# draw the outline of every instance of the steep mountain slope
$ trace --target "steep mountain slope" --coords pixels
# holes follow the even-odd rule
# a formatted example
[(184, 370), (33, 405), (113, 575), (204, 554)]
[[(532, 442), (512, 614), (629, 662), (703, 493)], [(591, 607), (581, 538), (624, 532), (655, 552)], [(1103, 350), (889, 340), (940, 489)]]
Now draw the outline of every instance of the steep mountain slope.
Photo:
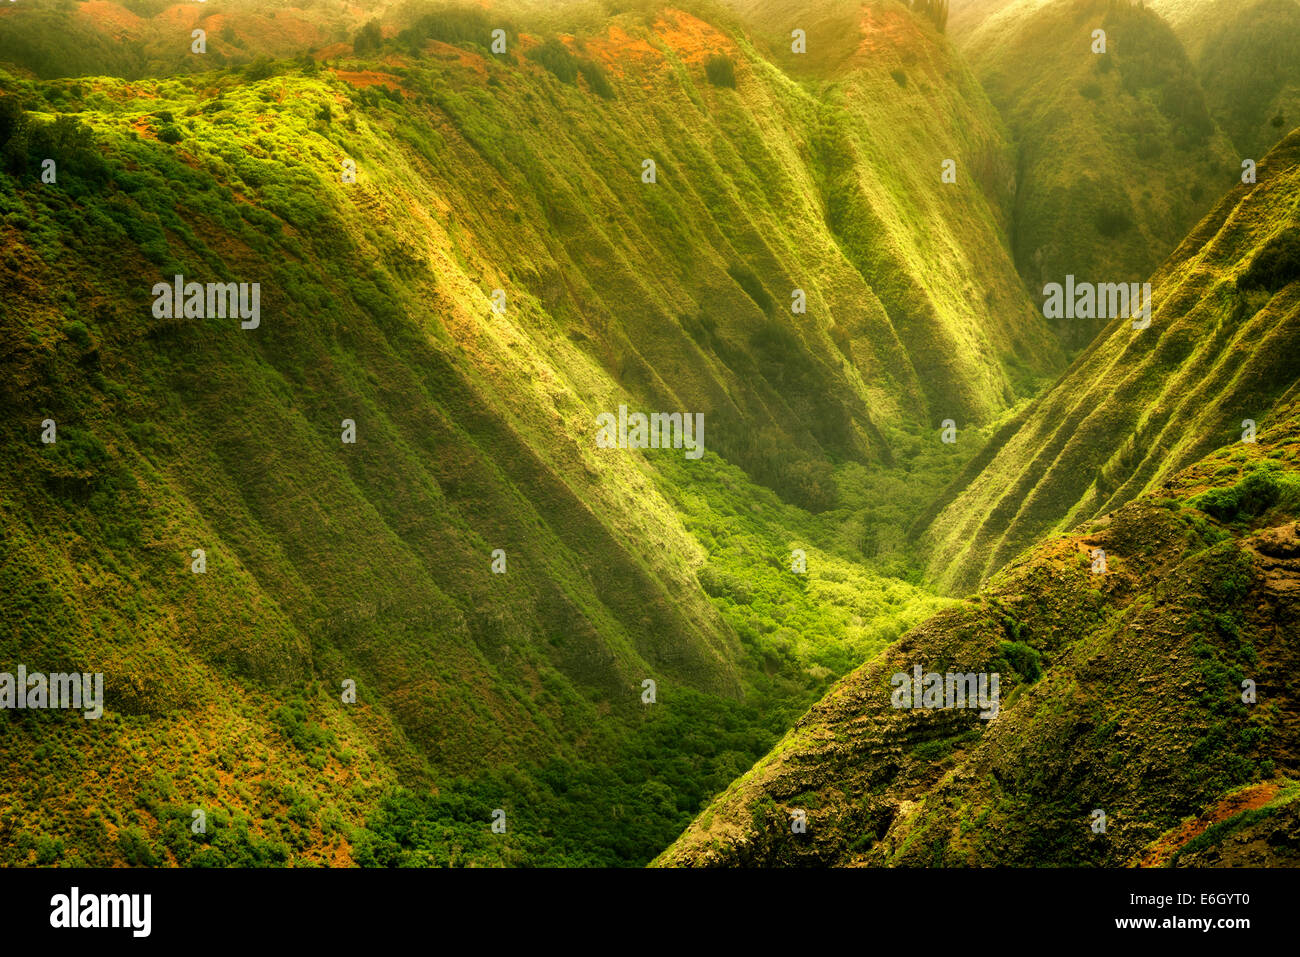
[[(1213, 9), (1220, 15), (1190, 18), (1185, 22), (1189, 33), (1194, 27), (1204, 35), (1199, 54), (1193, 52), (1210, 111), (1244, 157), (1258, 158), (1300, 121), (1300, 4), (1293, 0), (1260, 0), (1252, 5), (1222, 4)], [(1190, 40), (1189, 51), (1195, 50)]]
[[(726, 0), (766, 57), (787, 73), (814, 87), (868, 76), (889, 77), (900, 91), (888, 87), (863, 91), (871, 102), (872, 126), (858, 130), (863, 144), (873, 141), (872, 129), (885, 121), (895, 125), (921, 98), (935, 102), (934, 123), (955, 105), (954, 96), (973, 103), (987, 99), (972, 73), (931, 21), (920, 13), (904, 14), (909, 4), (855, 0)], [(1010, 227), (1015, 187), (1015, 159), (1004, 144), (1005, 134), (997, 123), (963, 132), (964, 159), (959, 162), (959, 183), (972, 179), (986, 197), (1002, 231)], [(902, 164), (899, 173), (919, 166), (912, 189), (926, 194), (933, 189), (930, 167), (915, 160)], [(915, 133), (914, 156), (931, 156), (937, 127)]]
[(1057, 0), (1037, 0), (1032, 4), (1027, 0), (950, 0), (950, 12), (947, 28), (948, 33), (958, 41), (1007, 8), (1018, 5), (1025, 11), (1051, 3)]
[[(1197, 73), (1210, 115), (1243, 157), (1258, 159), (1294, 126), (1300, 115), (1300, 4), (1293, 0), (1258, 0), (1244, 5), (1231, 0), (1151, 0), (1144, 5), (1166, 22), (1183, 46)], [(1059, 0), (954, 0), (948, 31), (962, 42), (987, 22), (1011, 9), (1013, 18), (1024, 18)], [(983, 33), (981, 42), (997, 42), (997, 32)]]
[[(1295, 864), (1300, 764), (1300, 705), (1293, 676), (1300, 659), (1300, 403), (1294, 403), (1256, 443), (1227, 446), (1111, 515), (1044, 543), (994, 579), (983, 592), (915, 629), (877, 658), (842, 680), (767, 757), (712, 804), (657, 862), (662, 865), (966, 865)], [(897, 695), (896, 673), (909, 682), (917, 669), (925, 673), (1000, 675), (995, 704), (984, 719), (974, 707), (909, 707)]]
[[(15, 64), (43, 78), (90, 75), (112, 75), (127, 78), (204, 72), (219, 66), (245, 63), (260, 57), (296, 55), (311, 49), (326, 49), (349, 39), (365, 13), (359, 5), (333, 0), (319, 0), (307, 6), (288, 0), (224, 0), (200, 3), (177, 3), (164, 0), (138, 0), (122, 3), (104, 0), (35, 0), (18, 5), (6, 4), (0, 8), (0, 61)], [(202, 30), (211, 47), (203, 56), (193, 53), (194, 30)]]
[(1192, 59), (1199, 64), (1211, 47), (1218, 46), (1234, 29), (1254, 20), (1261, 20), (1259, 25), (1276, 28), (1279, 24), (1260, 17), (1261, 11), (1282, 10), (1282, 4), (1257, 2), (1246, 4), (1236, 4), (1218, 0), (1153, 0), (1147, 5), (1166, 21), (1180, 38)]
[(1152, 277), (1153, 312), (1150, 328), (1134, 331), (1131, 320), (1119, 318), (1075, 363), (1062, 380), (1004, 428), (936, 504), (924, 539), (933, 546), (931, 570), (950, 587), (972, 587), (1048, 532), (1068, 528), (1117, 507), (1243, 432), (1247, 418), (1263, 427), (1279, 402), (1294, 394), (1300, 375), (1300, 237), (1300, 132), (1294, 132), (1259, 163), (1257, 184), (1241, 184), (1224, 198)]
[[(1240, 174), (1240, 158), (1213, 122), (1196, 72), (1172, 30), (1143, 5), (1094, 0), (1023, 1), (1015, 4), (954, 10), (953, 33), (980, 80), (1008, 124), (1019, 153), (1012, 236), (1016, 265), (1040, 303), (1044, 284), (1072, 275), (1085, 282), (1142, 281)], [(1064, 342), (1076, 349), (1086, 346), (1105, 324), (1097, 320), (1073, 319), (1057, 324)], [(1094, 30), (1105, 31), (1105, 52), (1095, 52)]]
[[(970, 78), (900, 6), (875, 10), (916, 56), (905, 85), (873, 61), (811, 90), (792, 81), (738, 37), (680, 10), (649, 8), (563, 38), (510, 31), (508, 53), (491, 54), (480, 14), (395, 23), (372, 57), (322, 69), (312, 59), (169, 79), (33, 81), (1, 73), (2, 205), (0, 572), (0, 661), (34, 670), (104, 672), (107, 715), (100, 723), (64, 713), (11, 712), (0, 725), (0, 846), (6, 862), (632, 862), (646, 860), (714, 788), (744, 769), (827, 682), (939, 605), (926, 591), (873, 575), (814, 513), (837, 504), (836, 466), (887, 470), (948, 416), (967, 427), (991, 420), (1060, 362), (1056, 344), (1014, 276), (993, 204), (972, 172), (1006, 162), (994, 114)], [(703, 454), (598, 447), (596, 415), (636, 410), (703, 414)], [(163, 316), (155, 300), (178, 274), (187, 282), (260, 284), (259, 316)], [(809, 580), (788, 585), (791, 549), (809, 552)], [(609, 809), (557, 834), (577, 801)], [(493, 809), (509, 808), (508, 840), (488, 831)], [(207, 838), (188, 832), (193, 807), (211, 812)], [(661, 739), (706, 740), (663, 759)], [(963, 175), (940, 185), (940, 161), (952, 157)], [(807, 293), (807, 314), (789, 312), (793, 288)], [(658, 681), (659, 704), (642, 704), (645, 680)], [(57, 161), (57, 181), (40, 181), (45, 158)]]

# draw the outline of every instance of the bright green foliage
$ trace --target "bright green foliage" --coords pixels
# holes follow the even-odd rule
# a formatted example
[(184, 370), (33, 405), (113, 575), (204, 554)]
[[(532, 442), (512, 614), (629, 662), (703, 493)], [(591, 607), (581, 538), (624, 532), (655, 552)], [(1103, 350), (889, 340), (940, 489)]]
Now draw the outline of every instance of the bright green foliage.
[(1019, 421), (1006, 427), (980, 455), (980, 468), (938, 503), (924, 536), (934, 547), (930, 568), (949, 587), (972, 587), (1045, 535), (1104, 514), (1145, 491), (1152, 491), (1178, 471), (1225, 443), (1238, 442), (1245, 453), (1251, 421), (1262, 430), (1294, 389), (1300, 369), (1294, 359), (1300, 346), (1300, 307), (1289, 293), (1297, 274), (1296, 239), (1300, 216), (1295, 197), (1300, 184), (1300, 133), (1293, 133), (1259, 163), (1257, 184), (1238, 186), (1201, 222), (1178, 251), (1151, 277), (1153, 305), (1150, 328), (1134, 330), (1130, 318), (1117, 318), (1055, 388), (1031, 404)]
[[(807, 88), (781, 73), (742, 37), (684, 13), (648, 11), (575, 35), (557, 30), (491, 55), (475, 24), (407, 23), (405, 40), (361, 35), (369, 60), (262, 59), (260, 14), (232, 15), (209, 48), (242, 43), (239, 69), (168, 77), (141, 58), (148, 80), (0, 78), (11, 167), (0, 178), (7, 353), (0, 385), (0, 598), (2, 662), (105, 673), (106, 717), (24, 712), (0, 735), (5, 860), (74, 863), (643, 863), (834, 680), (941, 605), (905, 554), (903, 530), (976, 450), (980, 431), (1059, 366), (1060, 352), (1020, 289), (1003, 244), (1001, 200), (975, 180), (956, 190), (930, 190), (942, 153), (995, 167), (1006, 158), (990, 106), (950, 54), (936, 47), (904, 101), (884, 62)], [(706, 455), (596, 448), (594, 417), (624, 402), (634, 409), (703, 412)], [(259, 281), (262, 325), (246, 332), (235, 319), (158, 319), (152, 289), (179, 274), (196, 282)], [(742, 80), (733, 91), (708, 83), (699, 44), (725, 52)], [(595, 791), (609, 814), (556, 838)], [(953, 449), (938, 442), (936, 424), (952, 415), (972, 439)], [(495, 843), (482, 809), (513, 808), (507, 841)], [(58, 183), (41, 184), (35, 142), (57, 154)], [(395, 820), (424, 822), (394, 851)], [(207, 835), (187, 831), (192, 809), (208, 811)], [(808, 551), (808, 574), (789, 571), (794, 547)], [(656, 185), (639, 179), (647, 155), (659, 164)], [(807, 314), (789, 311), (794, 287), (807, 292)], [(641, 704), (644, 679), (658, 682), (658, 703)], [(342, 419), (356, 421), (356, 445), (340, 442)], [(43, 419), (57, 421), (58, 442), (40, 442)], [(208, 570), (193, 575), (191, 551), (202, 548)], [(490, 571), (496, 548), (507, 553), (506, 574)], [(677, 758), (647, 766), (678, 737)]]
[[(1300, 752), (1294, 723), (1297, 612), (1291, 598), (1300, 550), (1300, 495), (1270, 492), (1300, 483), (1300, 406), (1291, 401), (1275, 425), (1240, 453), (1229, 445), (1172, 478), (1166, 489), (1174, 498), (1139, 497), (1107, 518), (1041, 544), (994, 578), (982, 592), (930, 619), (838, 683), (766, 757), (722, 794), (656, 862), (662, 865), (722, 866), (825, 865), (961, 866), (1294, 863), (1295, 781), (1288, 775)], [(929, 670), (1000, 673), (999, 714), (988, 721), (969, 710), (897, 708), (891, 697), (894, 673), (910, 674), (917, 663)], [(1230, 497), (1242, 510), (1208, 520), (1179, 501), (1214, 509)], [(787, 826), (795, 809), (805, 810), (810, 840)], [(1089, 558), (1098, 547), (1109, 556), (1106, 573), (1094, 572)], [(1226, 465), (1242, 461), (1247, 475), (1236, 483)], [(1094, 830), (1097, 809), (1106, 815), (1105, 831)]]
[(1207, 513), (1222, 522), (1248, 521), (1261, 517), (1274, 507), (1293, 512), (1300, 504), (1300, 477), (1282, 470), (1279, 464), (1269, 461), (1248, 472), (1234, 485), (1210, 489), (1192, 499), (1189, 504)]

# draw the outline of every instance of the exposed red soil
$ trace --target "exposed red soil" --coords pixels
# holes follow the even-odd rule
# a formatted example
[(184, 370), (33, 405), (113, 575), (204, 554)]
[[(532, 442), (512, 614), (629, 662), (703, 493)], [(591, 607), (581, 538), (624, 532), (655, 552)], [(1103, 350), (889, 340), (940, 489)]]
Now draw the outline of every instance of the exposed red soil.
[(648, 59), (662, 60), (662, 52), (645, 39), (633, 37), (615, 24), (609, 28), (607, 39), (595, 39), (588, 42), (588, 50), (606, 65), (615, 68)]
[(625, 77), (640, 76), (648, 84), (655, 82), (648, 68), (666, 66), (665, 47), (686, 64), (702, 64), (711, 56), (720, 54), (735, 56), (738, 50), (732, 39), (709, 24), (683, 11), (668, 9), (663, 12), (653, 25), (653, 33), (662, 43), (662, 47), (645, 37), (631, 35), (617, 24), (611, 25), (605, 36), (588, 40), (580, 53), (600, 62), (614, 74)]
[(1139, 863), (1139, 867), (1161, 867), (1181, 848), (1214, 825), (1245, 811), (1257, 809), (1266, 805), (1275, 797), (1279, 789), (1277, 783), (1267, 782), (1244, 789), (1212, 806), (1196, 819), (1185, 822), (1178, 828), (1149, 847)]
[(121, 102), (146, 99), (155, 100), (159, 98), (155, 88), (127, 83), (116, 85), (96, 86), (97, 92), (101, 92), (113, 100)]
[(687, 63), (701, 63), (717, 54), (734, 55), (737, 48), (731, 38), (704, 21), (682, 11), (669, 9), (655, 22), (654, 31), (677, 56)]
[(472, 72), (481, 79), (487, 79), (487, 66), (483, 56), (440, 41), (430, 40), (425, 44), (424, 53), (444, 63), (452, 63)]
[(334, 74), (344, 81), (359, 89), (378, 85), (405, 93), (399, 78), (393, 75), (374, 71), (361, 71), (331, 70)]
[(351, 45), (345, 42), (339, 42), (321, 48), (313, 55), (316, 60), (321, 61), (329, 59), (336, 59), (342, 57), (351, 55)]

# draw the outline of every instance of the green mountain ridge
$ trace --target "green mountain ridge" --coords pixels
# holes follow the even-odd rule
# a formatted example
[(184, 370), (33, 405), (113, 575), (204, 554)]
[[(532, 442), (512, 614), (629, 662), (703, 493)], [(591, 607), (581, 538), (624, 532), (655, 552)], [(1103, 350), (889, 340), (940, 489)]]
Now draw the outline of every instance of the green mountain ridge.
[[(1259, 0), (1255, 20), (1209, 5), (1226, 45), (1196, 44), (1192, 0), (1164, 0), (1170, 22), (1140, 4), (1078, 0), (959, 3), (951, 19), (892, 0), (503, 1), (495, 3), (37, 0), (0, 8), (0, 692), (11, 672), (103, 672), (104, 716), (34, 708), (0, 710), (0, 866), (1269, 865), (1295, 863), (1300, 728), (1293, 683), (1300, 588), (1300, 129), (1258, 159), (1257, 182), (1241, 183), (1241, 151), (1268, 145), (1290, 105), (1290, 0)], [(1152, 325), (1047, 321), (1037, 300), (1068, 272), (1082, 282), (1152, 281)], [(891, 708), (891, 675), (915, 669), (1000, 674), (998, 715)], [(608, 447), (598, 429), (629, 414), (679, 414), (701, 446)], [(257, 316), (212, 310), (222, 283), (259, 293)], [(209, 283), (207, 305), (160, 309), (159, 289)], [(1087, 49), (1097, 25), (1108, 30), (1107, 54)]]
[[(380, 3), (351, 4), (334, 0), (317, 0), (309, 5), (298, 5), (289, 0), (212, 0), (201, 3), (178, 3), (165, 0), (128, 0), (123, 3), (75, 0), (30, 0), (20, 6), (0, 6), (0, 61), (13, 64), (41, 78), (109, 75), (133, 79), (180, 73), (202, 73), (218, 67), (246, 64), (258, 59), (294, 56), (310, 50), (347, 50), (368, 9), (378, 10)], [(211, 40), (211, 50), (200, 57), (192, 52), (193, 30), (202, 30)]]
[[(1144, 0), (1144, 6), (1165, 22), (1180, 41), (1199, 76), (1209, 109), (1215, 120), (1246, 155), (1263, 154), (1295, 125), (1297, 88), (1300, 84), (1300, 5), (1293, 0), (1261, 0), (1245, 5), (1224, 0)], [(962, 47), (973, 34), (992, 36), (1008, 22), (1039, 16), (1040, 11), (1069, 0), (955, 0), (948, 30)]]
[[(1027, 1), (1002, 6), (973, 21), (976, 8), (953, 20), (956, 41), (1006, 122), (1016, 146), (1018, 160), (1012, 237), (1016, 264), (1036, 302), (1042, 303), (1044, 285), (1073, 276), (1086, 283), (1144, 281), (1241, 172), (1241, 160), (1207, 108), (1206, 92), (1219, 77), (1198, 77), (1177, 36), (1157, 15), (1139, 4), (1106, 0), (1061, 0), (1045, 3)], [(1074, 351), (1087, 346), (1105, 325), (1100, 320), (1077, 319), (1056, 324), (1063, 341)], [(1093, 34), (1104, 31), (1105, 50)]]
[[(764, 758), (720, 795), (654, 863), (660, 866), (1273, 866), (1293, 864), (1300, 730), (1292, 675), (1300, 624), (1300, 423), (1294, 321), (1300, 284), (1296, 237), (1300, 130), (1261, 161), (1259, 182), (1235, 189), (1199, 224), (1153, 278), (1158, 302), (1150, 327), (1134, 331), (1130, 319), (1117, 320), (1050, 390), (1006, 423), (939, 500), (930, 533), (950, 547), (937, 564), (956, 583), (983, 583), (978, 593), (929, 619), (837, 683)], [(992, 700), (943, 700), (949, 676), (1000, 676)], [(899, 675), (910, 689), (917, 672), (941, 676), (938, 699), (899, 700)], [(1258, 430), (1234, 435), (1228, 424), (1244, 405), (1259, 410)], [(1132, 442), (1116, 441), (1133, 421), (1142, 427)]]
[(1066, 529), (1118, 507), (1242, 433), (1250, 419), (1262, 429), (1296, 393), (1300, 368), (1294, 358), (1300, 343), (1300, 306), (1293, 281), (1298, 274), (1297, 229), (1300, 224), (1300, 134), (1297, 130), (1260, 161), (1255, 184), (1238, 184), (1151, 277), (1154, 306), (1150, 328), (1135, 331), (1129, 318), (1116, 319), (1075, 362), (1063, 378), (995, 437), (918, 524), (931, 551), (931, 572), (948, 588), (972, 588), (1043, 536)]
[[(885, 64), (866, 63), (812, 90), (790, 79), (747, 43), (684, 11), (655, 7), (603, 21), (600, 31), (541, 36), (513, 26), (504, 56), (457, 32), (479, 18), (399, 22), (365, 58), (252, 63), (244, 70), (138, 79), (0, 77), (3, 411), (1, 660), (33, 670), (104, 672), (108, 714), (99, 723), (60, 713), (9, 712), (0, 729), (7, 784), (0, 792), (0, 852), (5, 863), (638, 863), (650, 859), (708, 797), (762, 754), (789, 720), (838, 676), (945, 603), (909, 573), (867, 562), (860, 536), (879, 554), (970, 453), (937, 442), (938, 420), (956, 418), (970, 441), (1061, 365), (1060, 350), (1011, 269), (992, 184), (1006, 160), (995, 113), (947, 46), (897, 3), (872, 8), (916, 44), (905, 88)], [(706, 455), (597, 448), (595, 416), (619, 408), (704, 413)], [(151, 290), (179, 275), (192, 282), (260, 282), (261, 324), (246, 331), (235, 318), (158, 318)], [(885, 482), (901, 504), (878, 520), (870, 484)], [(808, 551), (810, 582), (789, 587), (793, 549)], [(728, 56), (736, 85), (710, 83), (706, 62)], [(202, 838), (187, 830), (192, 808), (206, 808), (213, 828)], [(604, 809), (558, 837), (559, 822), (593, 803)], [(939, 183), (943, 158), (958, 160), (958, 184)], [(504, 840), (488, 829), (497, 808), (512, 822)], [(790, 313), (791, 289), (807, 292), (807, 315)], [(878, 108), (900, 132), (888, 138), (873, 126)], [(43, 159), (57, 159), (57, 182), (40, 182)], [(657, 681), (659, 704), (641, 703), (645, 679)], [(643, 159), (657, 162), (657, 182), (642, 183)], [(665, 758), (664, 739), (697, 744)], [(235, 35), (248, 23), (224, 5)]]

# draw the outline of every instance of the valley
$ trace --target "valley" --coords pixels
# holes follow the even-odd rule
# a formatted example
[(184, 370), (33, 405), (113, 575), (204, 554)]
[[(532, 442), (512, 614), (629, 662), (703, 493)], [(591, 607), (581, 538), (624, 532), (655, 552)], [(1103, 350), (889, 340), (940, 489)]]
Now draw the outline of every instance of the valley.
[[(1291, 93), (1280, 58), (1249, 124), (1213, 95), (1214, 57), (1157, 7), (1073, 1), (940, 7), (887, 0), (452, 4), (63, 1), (0, 11), (0, 672), (102, 674), (101, 719), (45, 708), (0, 711), (0, 863), (9, 866), (538, 866), (1168, 863), (1266, 853), (1289, 859), (1266, 823), (1294, 817), (1294, 562), (1300, 133), (1266, 134)], [(943, 674), (952, 666), (980, 707), (891, 709), (889, 675)], [(1227, 695), (1248, 677), (1262, 690), (1258, 708)], [(1104, 60), (1088, 50), (1094, 20), (1114, 44)], [(1086, 821), (1099, 806), (1113, 825), (1093, 842)], [(1077, 309), (1074, 281), (1097, 285), (1092, 308)], [(1258, 164), (1253, 183), (1240, 177), (1247, 144)]]

